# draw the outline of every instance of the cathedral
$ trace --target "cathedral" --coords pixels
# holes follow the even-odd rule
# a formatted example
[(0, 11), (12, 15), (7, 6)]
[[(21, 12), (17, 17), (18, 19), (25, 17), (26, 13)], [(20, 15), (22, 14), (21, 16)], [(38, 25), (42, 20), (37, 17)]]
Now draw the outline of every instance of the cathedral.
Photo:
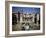
[(18, 11), (18, 13), (12, 13), (12, 25), (15, 26), (15, 29), (20, 30), (37, 30), (38, 29), (39, 31), (40, 27), (40, 14), (35, 13), (37, 14), (33, 13), (31, 14), (25, 13), (27, 14), (21, 13)]

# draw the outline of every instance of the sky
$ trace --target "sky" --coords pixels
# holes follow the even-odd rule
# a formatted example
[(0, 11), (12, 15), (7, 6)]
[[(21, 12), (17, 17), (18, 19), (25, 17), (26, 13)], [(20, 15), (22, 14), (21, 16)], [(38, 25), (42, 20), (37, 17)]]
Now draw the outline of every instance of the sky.
[(18, 13), (18, 11), (21, 13), (30, 13), (28, 14), (35, 13), (40, 13), (40, 8), (30, 7), (12, 7), (12, 12), (17, 13)]

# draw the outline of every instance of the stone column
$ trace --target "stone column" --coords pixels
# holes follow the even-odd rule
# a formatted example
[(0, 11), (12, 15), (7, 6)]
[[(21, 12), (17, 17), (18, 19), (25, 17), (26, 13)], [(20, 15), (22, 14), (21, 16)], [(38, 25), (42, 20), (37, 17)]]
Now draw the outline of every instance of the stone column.
[(32, 14), (33, 18), (33, 22), (34, 22), (35, 16), (35, 14)]
[(39, 14), (37, 14), (37, 26), (39, 23), (38, 24), (39, 19)]
[(20, 14), (20, 24), (22, 21), (22, 14)]

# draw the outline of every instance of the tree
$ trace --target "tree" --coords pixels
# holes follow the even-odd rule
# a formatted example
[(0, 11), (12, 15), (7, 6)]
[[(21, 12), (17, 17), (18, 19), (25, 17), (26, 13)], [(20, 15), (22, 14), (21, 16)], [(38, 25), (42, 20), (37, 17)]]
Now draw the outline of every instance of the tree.
[(12, 25), (18, 24), (17, 23), (17, 18), (15, 14), (16, 13), (12, 13)]

